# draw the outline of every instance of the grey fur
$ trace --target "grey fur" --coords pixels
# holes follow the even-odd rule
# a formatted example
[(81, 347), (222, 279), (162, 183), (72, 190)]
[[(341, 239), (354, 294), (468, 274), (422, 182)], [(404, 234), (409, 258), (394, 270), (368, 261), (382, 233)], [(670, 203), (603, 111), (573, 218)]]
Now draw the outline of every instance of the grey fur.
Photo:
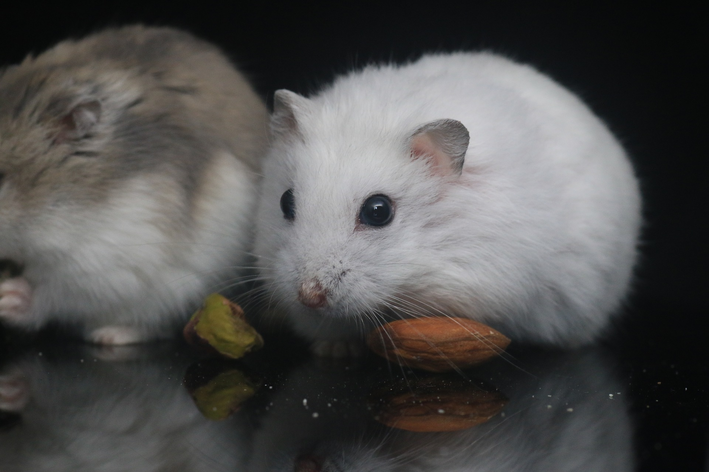
[(24, 265), (21, 297), (6, 301), (18, 291), (0, 283), (0, 292), (9, 294), (0, 308), (0, 320), (35, 329), (53, 318), (81, 325), (93, 333), (105, 327), (126, 329), (113, 331), (113, 340), (91, 333), (91, 339), (101, 343), (129, 343), (164, 335), (184, 320), (183, 315), (209, 293), (241, 276), (251, 235), (251, 217), (260, 170), (260, 159), (268, 137), (267, 108), (244, 77), (217, 48), (185, 32), (169, 28), (131, 26), (104, 30), (80, 40), (66, 40), (36, 57), (28, 56), (21, 64), (6, 68), (0, 75), (0, 211), (0, 259), (10, 259)]
[[(185, 32), (172, 29), (132, 26), (106, 30), (79, 41), (65, 41), (35, 58), (28, 56), (21, 65), (9, 68), (0, 79), (0, 167), (30, 199), (46, 201), (49, 180), (90, 187), (93, 200), (102, 200), (113, 189), (137, 173), (169, 171), (187, 192), (181, 214), (190, 215), (189, 204), (199, 190), (202, 176), (216, 150), (226, 147), (253, 170), (257, 170), (257, 158), (266, 138), (263, 120), (252, 119), (241, 111), (247, 109), (258, 115), (263, 106), (242, 76), (237, 73), (217, 49)], [(81, 103), (98, 103), (102, 111), (99, 120), (81, 136), (51, 145), (61, 131), (62, 121)], [(118, 96), (115, 89), (132, 90), (126, 97)], [(234, 89), (244, 89), (235, 95)]]

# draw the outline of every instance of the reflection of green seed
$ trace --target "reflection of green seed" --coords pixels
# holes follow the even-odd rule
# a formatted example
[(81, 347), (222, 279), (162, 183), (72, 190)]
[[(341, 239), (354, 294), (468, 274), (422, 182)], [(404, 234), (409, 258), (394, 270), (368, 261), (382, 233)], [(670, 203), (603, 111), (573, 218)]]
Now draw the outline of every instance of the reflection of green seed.
[(224, 356), (236, 359), (243, 357), (247, 352), (263, 347), (263, 340), (259, 333), (245, 321), (243, 313), (238, 306), (231, 303), (225, 298), (218, 294), (213, 294), (206, 298), (202, 308), (195, 313), (185, 329), (187, 339), (191, 330), (201, 339)]
[(254, 383), (250, 380), (239, 370), (229, 370), (218, 375), (205, 385), (198, 388), (192, 392), (192, 396), (196, 405), (203, 416), (211, 420), (221, 420), (226, 418), (239, 409), (240, 405), (254, 395), (257, 387)]

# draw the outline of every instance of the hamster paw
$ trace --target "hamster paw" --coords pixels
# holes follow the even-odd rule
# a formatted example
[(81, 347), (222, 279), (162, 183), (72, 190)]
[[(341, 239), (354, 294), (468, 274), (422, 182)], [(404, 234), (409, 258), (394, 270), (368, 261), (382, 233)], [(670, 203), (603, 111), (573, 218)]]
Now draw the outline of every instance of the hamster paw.
[(29, 400), (29, 385), (26, 379), (22, 374), (15, 373), (0, 375), (0, 411), (11, 412), (19, 412), (25, 407)]
[(350, 358), (363, 356), (365, 352), (364, 344), (360, 341), (344, 340), (320, 340), (314, 342), (311, 346), (311, 350), (316, 356), (328, 358)]
[(14, 323), (21, 323), (29, 316), (32, 298), (32, 289), (27, 280), (21, 277), (7, 279), (0, 284), (0, 317)]
[(146, 341), (145, 336), (136, 329), (128, 326), (105, 326), (92, 331), (88, 335), (88, 341), (95, 344), (113, 346), (118, 346), (141, 343)]
[(145, 354), (146, 350), (145, 344), (114, 345), (98, 344), (94, 344), (89, 347), (88, 352), (94, 357), (99, 360), (109, 362), (123, 362), (130, 361), (142, 358)]

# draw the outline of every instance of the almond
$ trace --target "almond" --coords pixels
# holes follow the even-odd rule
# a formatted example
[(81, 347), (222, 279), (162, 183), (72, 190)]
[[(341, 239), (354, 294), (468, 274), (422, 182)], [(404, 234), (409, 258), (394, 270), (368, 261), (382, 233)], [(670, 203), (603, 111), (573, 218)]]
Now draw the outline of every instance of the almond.
[(510, 343), (510, 339), (486, 325), (466, 318), (444, 317), (429, 317), (425, 318), (403, 319), (386, 324), (372, 331), (368, 336), (367, 344), (374, 352), (392, 362), (432, 372), (442, 372), (465, 368), (482, 363), (501, 354)]

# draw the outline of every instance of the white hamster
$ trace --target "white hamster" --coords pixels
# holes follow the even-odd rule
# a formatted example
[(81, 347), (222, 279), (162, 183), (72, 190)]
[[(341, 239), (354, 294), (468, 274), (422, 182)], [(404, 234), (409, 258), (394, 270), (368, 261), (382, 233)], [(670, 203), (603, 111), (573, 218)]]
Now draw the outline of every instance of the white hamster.
[(247, 81), (214, 46), (176, 29), (131, 26), (106, 30), (77, 41), (64, 41), (43, 53), (0, 71), (0, 258), (22, 266), (22, 274), (0, 283), (0, 321), (33, 330), (53, 320), (81, 327), (87, 340), (107, 344), (126, 344), (163, 336), (183, 322), (187, 309), (220, 285), (235, 278), (252, 238), (251, 219), (256, 202), (260, 161), (268, 136), (268, 110)]
[(574, 95), (534, 69), (490, 53), (428, 54), (412, 64), (372, 66), (343, 76), (310, 99), (285, 90), (276, 91), (271, 127), (275, 139), (265, 161), (255, 249), (269, 299), (278, 304), (296, 331), (312, 340), (315, 353), (338, 356), (358, 350), (359, 340), (373, 325), (397, 317), (449, 315), (469, 317), (499, 329), (514, 340), (571, 347), (593, 341), (604, 329), (627, 293), (636, 257), (641, 208), (638, 184), (627, 155), (602, 122)]

